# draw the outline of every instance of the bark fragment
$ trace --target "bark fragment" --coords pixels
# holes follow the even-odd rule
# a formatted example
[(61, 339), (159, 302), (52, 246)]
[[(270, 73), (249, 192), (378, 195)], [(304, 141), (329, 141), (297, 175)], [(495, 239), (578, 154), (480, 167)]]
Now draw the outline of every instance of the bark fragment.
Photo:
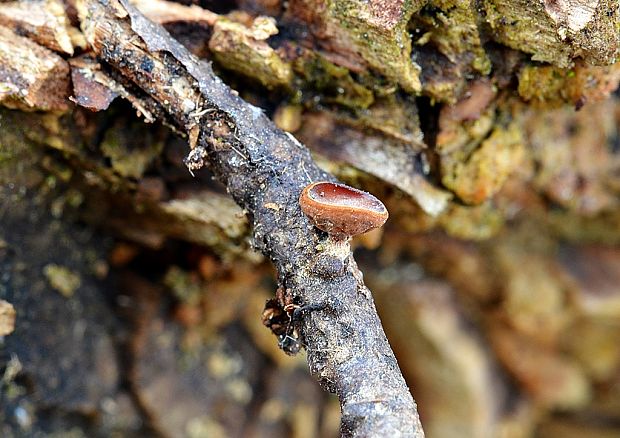
[(176, 22), (192, 22), (203, 23), (211, 27), (219, 19), (219, 15), (196, 5), (187, 6), (170, 1), (160, 0), (135, 0), (131, 2), (147, 17), (154, 22), (161, 24), (166, 24)]
[(90, 69), (74, 59), (70, 61), (71, 67), (71, 75), (73, 87), (73, 91), (71, 99), (78, 105), (94, 111), (99, 111), (107, 109), (112, 101), (119, 95), (119, 93), (96, 81), (94, 77), (96, 67), (94, 66)]
[(129, 101), (137, 111), (138, 115), (144, 117), (145, 123), (152, 123), (158, 113), (159, 109), (146, 96), (136, 96), (128, 91), (123, 85), (116, 81), (103, 71), (100, 64), (93, 58), (89, 54), (69, 59), (71, 70), (73, 89), (72, 96), (69, 98), (78, 105), (89, 109), (93, 111), (99, 111), (107, 109), (110, 104), (116, 97), (121, 96)]
[(64, 111), (69, 108), (69, 66), (62, 58), (49, 50), (36, 44), (27, 38), (19, 36), (6, 27), (0, 26), (0, 103), (6, 107), (25, 110)]
[(70, 29), (69, 21), (65, 13), (63, 2), (59, 0), (35, 0), (33, 1), (20, 1), (0, 3), (0, 25), (8, 27), (18, 34), (27, 37), (39, 44), (55, 51), (71, 55), (75, 52), (70, 34), (74, 29)]
[(534, 1), (524, 0), (503, 1), (497, 0), (484, 0), (484, 5), (487, 20), (493, 31), (493, 39), (510, 47), (532, 54), (532, 60), (547, 62), (562, 68), (570, 67), (575, 58), (580, 57), (590, 64), (601, 65), (610, 65), (618, 59), (620, 47), (620, 35), (617, 30), (620, 22), (620, 6), (616, 0), (568, 0), (558, 1), (538, 0)]
[(422, 7), (422, 1), (396, 1), (374, 0), (369, 2), (354, 0), (341, 1), (323, 0), (296, 0), (289, 2), (289, 16), (293, 21), (302, 19), (326, 53), (331, 61), (355, 71), (367, 66), (396, 83), (409, 92), (420, 91), (419, 68), (411, 59), (411, 40), (408, 34), (407, 25), (412, 15)]
[(224, 67), (241, 73), (259, 80), (266, 88), (285, 87), (289, 86), (293, 78), (292, 66), (283, 60), (267, 43), (265, 39), (278, 32), (274, 19), (264, 17), (258, 17), (253, 20), (252, 26), (248, 28), (242, 24), (221, 18), (214, 24), (212, 36), (209, 41), (209, 48), (218, 62)]
[[(463, 1), (438, 0), (429, 2), (419, 13), (415, 14), (408, 26), (414, 38), (413, 56), (422, 69), (421, 78), (424, 93), (439, 101), (454, 102), (466, 86), (467, 78), (473, 75), (488, 74), (491, 68), (490, 60), (482, 45), (481, 30), (479, 24), (480, 18), (474, 1)], [(445, 68), (437, 68), (439, 63), (445, 64)]]

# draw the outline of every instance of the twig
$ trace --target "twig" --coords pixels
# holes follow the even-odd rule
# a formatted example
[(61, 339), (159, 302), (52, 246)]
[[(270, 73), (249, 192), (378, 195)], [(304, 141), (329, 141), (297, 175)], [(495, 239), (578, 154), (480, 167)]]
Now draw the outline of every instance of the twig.
[[(90, 45), (101, 60), (150, 96), (168, 115), (177, 128), (196, 140), (188, 162), (189, 169), (196, 170), (206, 164), (223, 183), (236, 202), (248, 212), (253, 227), (255, 245), (276, 265), (280, 285), (301, 304), (322, 304), (324, 309), (303, 314), (300, 328), (303, 342), (307, 347), (310, 370), (325, 389), (338, 393), (342, 410), (341, 432), (343, 436), (404, 436), (420, 438), (424, 436), (414, 402), (381, 326), (370, 292), (365, 286), (348, 244), (333, 244), (314, 228), (300, 210), (298, 196), (309, 180), (334, 180), (314, 163), (308, 150), (292, 137), (277, 129), (261, 110), (243, 101), (214, 75), (209, 65), (194, 58), (161, 27), (150, 22), (126, 2), (83, 0), (77, 2), (83, 30)], [(209, 109), (197, 119), (183, 111), (183, 102), (196, 102), (195, 108)]]

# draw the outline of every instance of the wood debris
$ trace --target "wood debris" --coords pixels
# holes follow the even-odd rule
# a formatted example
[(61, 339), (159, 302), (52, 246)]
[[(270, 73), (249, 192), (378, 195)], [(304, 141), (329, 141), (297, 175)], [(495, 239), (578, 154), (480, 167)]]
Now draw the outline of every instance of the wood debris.
[(29, 39), (18, 35), (6, 27), (0, 25), (0, 103), (8, 108), (27, 110), (64, 111), (69, 109), (69, 94), (70, 82), (69, 77), (70, 71), (68, 63), (55, 53), (33, 42)]

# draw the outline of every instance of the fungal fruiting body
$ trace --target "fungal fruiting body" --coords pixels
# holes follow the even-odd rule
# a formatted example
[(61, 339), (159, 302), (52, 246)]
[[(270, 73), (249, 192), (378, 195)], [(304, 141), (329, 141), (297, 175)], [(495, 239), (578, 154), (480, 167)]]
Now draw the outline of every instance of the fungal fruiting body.
[(305, 187), (300, 196), (299, 200), (302, 211), (310, 218), (316, 227), (324, 231), (337, 240), (343, 240), (381, 226), (385, 223), (388, 217), (388, 211), (382, 202), (371, 194), (340, 183), (326, 182), (315, 182)]

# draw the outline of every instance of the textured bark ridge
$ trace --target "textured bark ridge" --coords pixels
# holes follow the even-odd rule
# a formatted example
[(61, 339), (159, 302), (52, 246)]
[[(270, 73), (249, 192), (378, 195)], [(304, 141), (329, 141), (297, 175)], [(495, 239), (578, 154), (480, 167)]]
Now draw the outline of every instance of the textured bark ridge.
[(197, 60), (159, 26), (152, 23), (126, 2), (78, 1), (82, 30), (90, 46), (116, 79), (130, 87), (180, 131), (187, 133), (192, 149), (187, 159), (188, 166), (195, 171), (206, 165), (225, 184), (229, 193), (251, 218), (255, 245), (272, 260), (278, 271), (279, 283), (298, 305), (318, 305), (321, 309), (301, 313), (301, 335), (308, 352), (308, 360), (311, 371), (325, 388), (338, 394), (342, 409), (341, 431), (344, 436), (424, 436), (415, 405), (382, 329), (370, 292), (364, 284), (348, 244), (332, 241), (313, 227), (300, 210), (298, 199), (303, 187), (313, 181), (335, 179), (318, 168), (305, 148), (291, 136), (277, 129), (261, 110), (243, 101), (216, 77), (208, 65)]

